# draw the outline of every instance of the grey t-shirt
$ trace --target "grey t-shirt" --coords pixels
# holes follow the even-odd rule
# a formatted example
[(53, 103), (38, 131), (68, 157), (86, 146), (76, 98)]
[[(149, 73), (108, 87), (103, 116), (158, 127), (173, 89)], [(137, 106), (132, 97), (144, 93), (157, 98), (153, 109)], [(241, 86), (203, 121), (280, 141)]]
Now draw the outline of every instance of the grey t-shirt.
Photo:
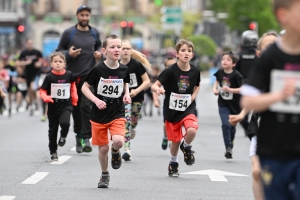
[[(58, 47), (56, 51), (64, 51), (67, 61), (67, 70), (71, 71), (75, 78), (79, 77), (83, 77), (88, 74), (88, 72), (92, 69), (95, 64), (94, 51), (98, 50), (101, 46), (101, 42), (99, 38), (99, 31), (94, 28), (89, 26), (89, 31), (81, 31), (76, 28), (77, 24), (65, 30), (62, 34)], [(77, 48), (81, 48), (80, 54), (75, 58), (71, 57), (68, 53), (68, 51), (72, 45)]]

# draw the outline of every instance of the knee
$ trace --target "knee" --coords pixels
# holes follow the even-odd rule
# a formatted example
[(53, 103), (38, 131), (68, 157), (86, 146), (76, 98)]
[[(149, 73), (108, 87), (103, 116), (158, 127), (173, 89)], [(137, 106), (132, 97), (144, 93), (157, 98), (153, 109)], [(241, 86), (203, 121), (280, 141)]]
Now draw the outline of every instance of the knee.
[(123, 146), (124, 140), (117, 140), (113, 142), (113, 145), (115, 149), (121, 149)]
[(230, 129), (231, 127), (232, 126), (228, 123), (222, 123), (222, 129)]
[(70, 125), (70, 123), (66, 121), (65, 122), (61, 122), (60, 125), (62, 128), (68, 128)]
[(100, 146), (99, 149), (99, 154), (106, 155), (107, 154), (109, 150), (109, 146), (107, 145), (103, 146)]
[(196, 136), (196, 129), (194, 128), (188, 128), (187, 131), (187, 135), (192, 136)]

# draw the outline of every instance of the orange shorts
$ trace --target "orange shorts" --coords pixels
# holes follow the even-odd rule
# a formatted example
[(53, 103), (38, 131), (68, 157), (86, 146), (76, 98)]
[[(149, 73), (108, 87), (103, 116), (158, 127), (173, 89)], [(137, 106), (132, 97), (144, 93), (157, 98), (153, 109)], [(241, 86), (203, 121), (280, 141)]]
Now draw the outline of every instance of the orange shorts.
[(169, 142), (170, 141), (175, 142), (179, 142), (186, 134), (186, 132), (183, 134), (182, 130), (182, 126), (184, 126), (185, 130), (187, 130), (187, 128), (195, 128), (196, 130), (198, 129), (198, 125), (196, 116), (192, 114), (188, 115), (180, 121), (178, 122), (173, 123), (166, 121), (165, 122), (166, 126), (166, 130)]
[(119, 118), (105, 124), (98, 123), (90, 120), (91, 124), (92, 134), (92, 144), (96, 146), (103, 146), (109, 144), (108, 133), (108, 129), (109, 131), (111, 136), (110, 139), (111, 140), (113, 135), (116, 135), (125, 136), (125, 127), (126, 119), (124, 118)]

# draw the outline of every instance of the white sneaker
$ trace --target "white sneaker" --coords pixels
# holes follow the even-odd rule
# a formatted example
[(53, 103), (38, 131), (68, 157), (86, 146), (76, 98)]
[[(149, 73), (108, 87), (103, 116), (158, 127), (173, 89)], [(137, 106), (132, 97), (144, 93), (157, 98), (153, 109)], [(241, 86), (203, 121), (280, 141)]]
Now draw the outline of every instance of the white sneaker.
[(131, 153), (130, 148), (131, 147), (125, 147), (124, 150), (124, 154), (123, 152), (122, 158), (126, 161), (130, 161), (131, 154), (130, 156)]

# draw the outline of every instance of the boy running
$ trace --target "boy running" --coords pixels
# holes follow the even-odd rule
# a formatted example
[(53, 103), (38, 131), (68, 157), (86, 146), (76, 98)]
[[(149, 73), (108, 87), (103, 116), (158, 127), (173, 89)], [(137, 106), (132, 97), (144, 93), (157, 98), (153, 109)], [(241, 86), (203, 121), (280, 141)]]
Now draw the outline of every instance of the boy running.
[[(46, 77), (39, 91), (40, 92), (40, 96), (45, 103), (48, 103), (49, 134), (49, 148), (52, 161), (58, 161), (57, 150), (57, 146), (64, 146), (69, 129), (70, 123), (70, 117), (72, 110), (72, 105), (76, 107), (78, 99), (75, 81), (72, 76), (71, 72), (65, 70), (66, 62), (65, 56), (59, 52), (55, 52), (50, 56), (52, 70)], [(59, 124), (61, 128), (61, 135), (57, 145), (57, 135)]]
[(124, 150), (122, 157), (125, 161), (130, 161), (131, 153), (130, 144), (130, 140), (134, 138), (136, 134), (136, 129), (138, 122), (138, 120), (141, 110), (144, 99), (144, 90), (149, 87), (150, 81), (145, 68), (140, 62), (132, 58), (132, 46), (128, 40), (122, 40), (122, 50), (120, 63), (127, 66), (129, 70), (130, 76), (130, 81), (129, 88), (130, 96), (132, 100), (131, 104), (125, 104), (125, 116), (127, 121), (126, 124)]
[[(103, 42), (102, 52), (106, 55), (106, 60), (97, 64), (88, 74), (82, 87), (82, 91), (85, 96), (93, 102), (91, 113), (92, 137), (92, 144), (99, 147), (98, 156), (102, 172), (102, 175), (98, 184), (98, 188), (107, 188), (109, 184), (110, 178), (108, 170), (108, 161), (109, 139), (113, 141), (111, 148), (112, 157), (111, 158), (111, 164), (113, 169), (120, 169), (122, 162), (121, 155), (119, 150), (122, 148), (124, 142), (125, 130), (125, 125), (126, 121), (125, 116), (125, 108), (124, 103), (127, 104), (131, 103), (128, 84), (130, 82), (129, 71), (128, 67), (119, 63), (118, 60), (120, 59), (122, 46), (121, 40), (115, 35), (109, 35)], [(92, 93), (90, 89), (92, 86), (94, 93)], [(110, 133), (110, 138), (108, 136), (108, 130)]]
[[(178, 167), (178, 154), (179, 146), (184, 155), (184, 160), (187, 165), (191, 165), (195, 163), (194, 151), (192, 149), (191, 143), (195, 138), (198, 127), (198, 121), (196, 117), (196, 106), (195, 99), (200, 89), (200, 70), (189, 63), (193, 56), (194, 45), (189, 40), (182, 39), (175, 45), (176, 52), (176, 56), (178, 59), (177, 63), (168, 68), (161, 73), (156, 81), (151, 88), (154, 93), (155, 91), (158, 95), (165, 94), (164, 106), (165, 108), (166, 129), (168, 136), (168, 140), (172, 141), (172, 144), (170, 148), (171, 158), (168, 169), (169, 171), (169, 176), (179, 176)], [(186, 133), (182, 134), (182, 126), (184, 126)], [(182, 137), (184, 139), (181, 143)]]
[(243, 83), (243, 78), (241, 74), (236, 70), (234, 68), (238, 60), (238, 56), (233, 52), (229, 51), (222, 54), (222, 60), (221, 64), (223, 69), (219, 69), (214, 75), (216, 79), (213, 90), (215, 95), (219, 95), (218, 100), (219, 113), (221, 120), (222, 124), (222, 128), (223, 138), (225, 146), (225, 156), (228, 160), (232, 158), (232, 152), (233, 144), (236, 132), (235, 126), (230, 125), (229, 120), (229, 114), (238, 114), (241, 110), (239, 105), (240, 99), (240, 94), (239, 96), (240, 88)]
[[(261, 112), (261, 117), (260, 124), (257, 136), (257, 154), (259, 157), (261, 165), (261, 176), (266, 200), (281, 200), (300, 199), (300, 137), (299, 133), (300, 125), (299, 95), (300, 65), (300, 0), (273, 0), (275, 15), (278, 21), (286, 31), (284, 35), (280, 38), (263, 53), (255, 66), (254, 75), (250, 80), (248, 85), (244, 85), (241, 92), (244, 96), (242, 100), (242, 105), (248, 110), (254, 109), (254, 111)], [(265, 90), (263, 94), (259, 91)]]

